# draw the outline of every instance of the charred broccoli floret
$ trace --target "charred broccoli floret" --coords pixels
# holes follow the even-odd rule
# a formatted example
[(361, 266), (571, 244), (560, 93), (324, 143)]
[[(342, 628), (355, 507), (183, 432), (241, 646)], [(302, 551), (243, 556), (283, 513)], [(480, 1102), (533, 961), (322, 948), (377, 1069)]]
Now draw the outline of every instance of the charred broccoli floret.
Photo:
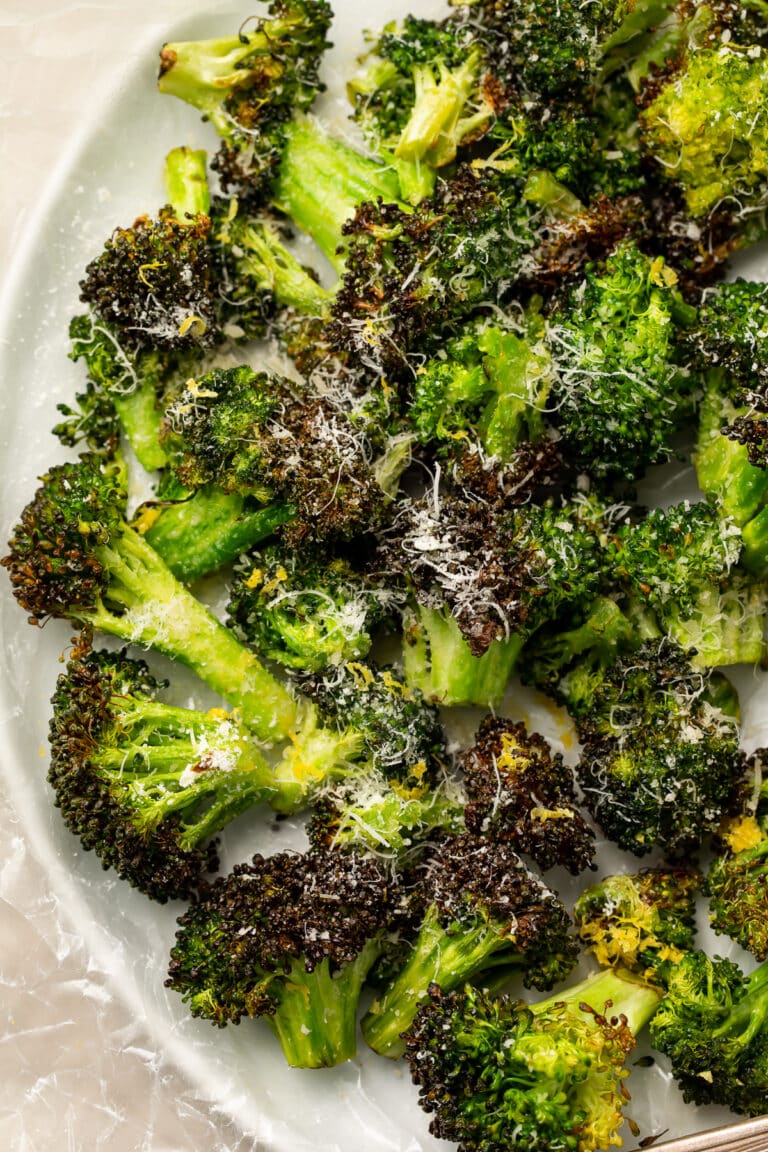
[(610, 840), (639, 856), (657, 846), (676, 856), (698, 845), (737, 804), (745, 770), (745, 756), (739, 749), (738, 726), (732, 714), (732, 691), (724, 678), (694, 668), (685, 652), (669, 640), (646, 642), (632, 654), (620, 657), (592, 687), (590, 698), (583, 700), (577, 724), (583, 751), (577, 770), (587, 807)]
[(670, 869), (647, 869), (633, 875), (625, 874), (607, 876), (581, 893), (574, 906), (574, 919), (580, 937), (593, 953), (601, 967), (625, 967), (651, 983), (665, 986), (671, 970), (694, 945), (695, 898), (703, 879), (696, 872), (681, 868)]
[(735, 424), (748, 410), (730, 396), (719, 371), (709, 372), (705, 379), (703, 393), (699, 406), (699, 421), (696, 447), (693, 458), (698, 483), (707, 498), (713, 501), (723, 514), (742, 530), (742, 540), (745, 546), (741, 559), (745, 566), (756, 575), (762, 575), (760, 568), (754, 570), (757, 556), (752, 548), (746, 546), (745, 531), (758, 515), (768, 499), (768, 472), (750, 461), (748, 450), (733, 434)]
[(396, 1057), (405, 1049), (400, 1035), (409, 1028), (420, 1005), (428, 999), (430, 985), (436, 984), (445, 992), (497, 966), (521, 970), (525, 984), (547, 989), (567, 975), (576, 960), (577, 947), (569, 932), (570, 920), (560, 900), (523, 863), (507, 843), (466, 833), (459, 835), (442, 834), (411, 895), (420, 923), (413, 947), (403, 969), (374, 1002), (363, 1020), (363, 1032), (371, 1048), (384, 1055)]
[(206, 872), (216, 869), (214, 835), (237, 815), (259, 803), (277, 799), (277, 786), (253, 739), (236, 717), (219, 709), (205, 712), (163, 704), (157, 697), (160, 686), (143, 663), (120, 653), (92, 652), (83, 647), (76, 651), (56, 685), (50, 731), (51, 761), (49, 780), (66, 824), (79, 837), (84, 848), (95, 851), (105, 868), (113, 867), (119, 875), (158, 901), (190, 897)]
[(671, 1059), (673, 1073), (682, 1089), (684, 1099), (698, 1104), (719, 1103), (743, 1115), (763, 1115), (768, 1087), (768, 965), (763, 964), (747, 979), (736, 964), (728, 960), (709, 957), (699, 951), (686, 954), (670, 971), (667, 994), (651, 1024), (652, 1045)]
[(726, 821), (719, 830), (720, 850), (715, 856), (708, 871), (705, 889), (710, 898), (709, 919), (716, 932), (726, 934), (761, 960), (768, 958), (768, 785), (765, 770), (765, 750), (759, 750), (750, 757), (748, 772), (755, 777), (757, 795), (744, 813)]
[(172, 953), (167, 986), (181, 993), (192, 1013), (219, 1026), (261, 1016), (271, 1026), (290, 1065), (305, 1068), (329, 1067), (355, 1057), (357, 1004), (365, 977), (381, 952), (397, 911), (398, 889), (396, 882), (374, 859), (356, 854), (314, 851), (301, 855), (283, 852), (266, 859), (258, 855), (249, 863), (236, 866), (231, 874), (202, 889), (199, 901), (179, 919), (180, 927)]
[(637, 605), (654, 613), (662, 630), (683, 647), (695, 649), (694, 664), (705, 667), (762, 661), (765, 649), (764, 630), (767, 598), (761, 585), (737, 567), (742, 545), (739, 527), (708, 501), (692, 504), (686, 501), (669, 508), (650, 511), (639, 523), (625, 525), (618, 531), (615, 543), (615, 570)]
[(467, 801), (465, 816), (467, 828), (474, 833), (508, 841), (513, 848), (530, 856), (543, 871), (560, 864), (575, 875), (590, 866), (595, 852), (594, 835), (575, 806), (575, 789), (572, 774), (560, 754), (554, 754), (545, 740), (535, 732), (528, 732), (524, 724), (489, 716), (483, 720), (473, 746), (462, 753), (459, 763), (464, 772)]
[(435, 986), (406, 1035), (406, 1055), (414, 1082), (419, 1085), (421, 1106), (433, 1116), (429, 1127), (433, 1135), (457, 1142), (461, 1152), (529, 1152), (534, 1149), (567, 1149), (571, 1152), (593, 1152), (621, 1142), (617, 1134), (624, 1120), (623, 1109), (629, 1095), (624, 1085), (626, 1056), (635, 1047), (635, 1038), (658, 1007), (660, 992), (634, 979), (629, 973), (609, 971), (591, 977), (546, 1000), (530, 1004), (504, 996), (497, 999), (471, 986), (447, 994)]

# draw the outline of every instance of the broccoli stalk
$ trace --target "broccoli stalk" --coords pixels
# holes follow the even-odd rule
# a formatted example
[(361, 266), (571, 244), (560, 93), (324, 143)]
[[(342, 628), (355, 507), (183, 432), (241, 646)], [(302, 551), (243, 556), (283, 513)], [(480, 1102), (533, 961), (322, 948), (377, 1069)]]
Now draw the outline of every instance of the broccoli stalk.
[(158, 901), (189, 897), (200, 882), (201, 873), (214, 869), (216, 859), (211, 837), (243, 811), (277, 797), (278, 787), (252, 736), (235, 716), (216, 709), (208, 712), (172, 706), (157, 700), (159, 686), (144, 664), (118, 653), (90, 652), (81, 644), (58, 681), (53, 700), (54, 711), (50, 732), (52, 754), (49, 779), (67, 826), (80, 838), (84, 848), (95, 850), (105, 868), (113, 866), (119, 875)]
[(635, 1037), (655, 1014), (661, 994), (625, 972), (611, 970), (592, 976), (548, 999), (529, 1005), (506, 996), (496, 999), (470, 986), (447, 995), (433, 986), (431, 1000), (420, 1011), (406, 1037), (406, 1057), (424, 1109), (434, 1115), (429, 1130), (436, 1136), (460, 1142), (462, 1152), (526, 1152), (531, 1149), (567, 1148), (573, 1152), (592, 1152), (618, 1143), (627, 1093), (623, 1086), (626, 1056), (635, 1047)]
[(420, 1005), (426, 1001), (431, 984), (448, 991), (494, 967), (521, 969), (525, 982), (545, 989), (565, 977), (576, 959), (575, 944), (568, 934), (569, 918), (558, 898), (524, 866), (509, 845), (466, 834), (442, 837), (413, 896), (421, 910), (420, 928), (403, 969), (377, 998), (363, 1020), (363, 1031), (369, 1046), (382, 1055), (397, 1057), (405, 1050), (401, 1034), (409, 1028)]
[(728, 428), (741, 411), (723, 392), (723, 383), (720, 374), (712, 372), (708, 376), (699, 409), (699, 425), (696, 448), (693, 459), (698, 483), (705, 495), (716, 501), (722, 512), (743, 530), (760, 511), (768, 499), (768, 472), (755, 466), (749, 460), (746, 447), (736, 442), (727, 435)]

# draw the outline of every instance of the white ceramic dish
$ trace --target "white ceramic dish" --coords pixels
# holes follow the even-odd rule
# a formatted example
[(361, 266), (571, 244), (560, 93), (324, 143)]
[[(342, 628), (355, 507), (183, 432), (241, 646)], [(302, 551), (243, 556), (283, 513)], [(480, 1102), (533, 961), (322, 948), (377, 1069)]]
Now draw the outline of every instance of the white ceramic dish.
[[(162, 984), (179, 907), (158, 907), (102, 871), (94, 855), (77, 852), (52, 805), (41, 758), (46, 739), (50, 696), (72, 629), (59, 621), (32, 632), (3, 584), (0, 594), (0, 632), (3, 636), (1, 766), (33, 850), (42, 863), (65, 920), (76, 925), (97, 965), (110, 974), (112, 990), (149, 1024), (155, 1048), (167, 1055), (242, 1131), (274, 1152), (426, 1152), (449, 1146), (431, 1139), (404, 1066), (387, 1063), (364, 1052), (356, 1062), (328, 1072), (300, 1072), (286, 1067), (267, 1029), (257, 1021), (221, 1031), (188, 1017), (178, 997), (167, 994)], [(180, 143), (215, 149), (213, 133), (189, 107), (154, 94), (155, 57), (162, 41), (153, 36), (136, 68), (126, 74), (96, 115), (69, 141), (65, 161), (52, 177), (10, 272), (0, 318), (0, 378), (3, 382), (0, 450), (5, 478), (0, 493), (0, 529), (4, 538), (36, 485), (36, 477), (65, 454), (47, 431), (56, 420), (55, 405), (82, 384), (82, 368), (67, 361), (66, 323), (77, 308), (77, 282), (82, 270), (114, 226), (162, 204), (161, 166), (166, 150)], [(325, 68), (329, 89), (321, 113), (345, 131), (344, 80), (362, 46), (362, 31), (408, 11), (434, 16), (444, 9), (436, 0), (370, 0), (363, 10), (338, 0), (333, 49)], [(720, 1109), (697, 1110), (684, 1105), (662, 1065), (632, 1071), (632, 1115), (641, 1127), (641, 1139), (667, 1129), (671, 1138), (730, 1120)], [(224, 864), (288, 843), (300, 843), (300, 828), (244, 817), (224, 837)], [(745, 740), (750, 748), (768, 742), (765, 680), (743, 669), (737, 677), (744, 704)], [(167, 25), (166, 40), (229, 33), (245, 15), (229, 0), (211, 4), (208, 14)], [(508, 714), (532, 719), (554, 741), (565, 731), (554, 715), (521, 692), (508, 701)], [(690, 491), (690, 472), (672, 465), (656, 475), (649, 495), (664, 504)], [(605, 871), (634, 867), (636, 862), (607, 847), (600, 864)], [(178, 678), (179, 699), (196, 691), (192, 681)], [(766, 266), (753, 257), (747, 274), (759, 276)], [(724, 941), (709, 941), (719, 952), (733, 952)], [(563, 895), (573, 894), (573, 880), (565, 880)], [(627, 1147), (637, 1146), (627, 1130)]]

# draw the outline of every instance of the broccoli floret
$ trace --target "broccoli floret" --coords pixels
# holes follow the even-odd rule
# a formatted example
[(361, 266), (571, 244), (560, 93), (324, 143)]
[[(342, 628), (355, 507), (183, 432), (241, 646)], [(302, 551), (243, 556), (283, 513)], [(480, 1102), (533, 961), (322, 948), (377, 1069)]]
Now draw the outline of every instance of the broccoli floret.
[(113, 867), (119, 875), (157, 901), (191, 897), (204, 872), (216, 870), (214, 835), (239, 813), (277, 796), (276, 784), (253, 739), (236, 717), (219, 709), (206, 712), (171, 706), (157, 699), (160, 686), (144, 664), (119, 653), (92, 652), (82, 645), (74, 654), (56, 685), (50, 731), (51, 757), (49, 780), (67, 826), (79, 837), (85, 850), (94, 849), (105, 868)]
[(236, 567), (230, 589), (227, 620), (239, 638), (263, 656), (295, 670), (318, 672), (328, 667), (360, 659), (368, 653), (372, 642), (371, 633), (385, 618), (396, 599), (396, 593), (366, 581), (345, 558), (304, 550), (300, 553), (275, 543), (263, 550), (243, 556)]
[(661, 258), (651, 259), (632, 244), (621, 244), (602, 265), (588, 268), (584, 279), (552, 313), (547, 324), (547, 343), (553, 359), (554, 379), (551, 402), (557, 413), (557, 425), (577, 465), (595, 476), (631, 479), (641, 475), (646, 466), (670, 456), (670, 437), (688, 407), (689, 377), (675, 362), (675, 325), (690, 314), (676, 289), (677, 275)]
[(508, 841), (513, 848), (530, 856), (542, 870), (562, 864), (574, 875), (591, 865), (595, 852), (594, 835), (575, 806), (575, 789), (572, 773), (559, 754), (555, 755), (545, 740), (535, 732), (528, 732), (524, 724), (489, 716), (482, 721), (473, 746), (462, 753), (459, 763), (464, 772), (467, 801), (465, 813), (466, 825), (470, 832)]
[(694, 504), (685, 501), (667, 509), (655, 509), (637, 524), (628, 524), (617, 532), (615, 569), (619, 580), (623, 581), (638, 605), (652, 610), (664, 631), (683, 647), (696, 649), (694, 664), (704, 667), (761, 661), (765, 653), (764, 629), (767, 599), (763, 587), (737, 567), (741, 549), (741, 533), (738, 526), (707, 501)]
[(521, 970), (525, 984), (547, 989), (566, 976), (576, 960), (577, 947), (569, 932), (570, 920), (560, 900), (523, 863), (507, 843), (466, 833), (459, 835), (441, 834), (415, 885), (412, 898), (421, 923), (405, 967), (374, 1002), (363, 1020), (363, 1031), (368, 1044), (378, 1053), (396, 1058), (405, 1050), (401, 1035), (411, 1025), (419, 1006), (427, 1000), (431, 983), (447, 991), (497, 966)]
[(495, 87), (485, 74), (482, 46), (455, 20), (432, 21), (408, 16), (404, 20), (387, 24), (362, 62), (364, 66), (348, 83), (347, 90), (369, 143), (382, 158), (394, 165), (399, 177), (403, 198), (416, 205), (434, 189), (436, 171), (452, 162), (463, 143), (473, 141), (483, 134), (495, 115)]
[(611, 971), (597, 974), (550, 998), (530, 1005), (504, 996), (498, 999), (469, 986), (448, 995), (433, 986), (431, 1000), (421, 1009), (406, 1037), (406, 1055), (414, 1082), (419, 1085), (421, 1106), (433, 1116), (429, 1127), (433, 1135), (458, 1142), (460, 1152), (525, 1152), (555, 1148), (577, 1152), (593, 1152), (621, 1142), (618, 1135), (628, 1094), (624, 1086), (626, 1056), (635, 1047), (635, 1038), (657, 1009), (660, 992), (633, 979), (629, 973)]
[(457, 439), (468, 436), (478, 441), (487, 455), (509, 462), (520, 442), (539, 440), (544, 432), (542, 415), (551, 384), (550, 358), (541, 341), (495, 323), (481, 321), (467, 327), (461, 334), (448, 341), (444, 349), (418, 370), (414, 385), (414, 396), (409, 415), (419, 439), (426, 444), (436, 440), (454, 446)]
[(166, 43), (160, 54), (159, 92), (173, 95), (198, 108), (224, 140), (216, 164), (224, 185), (268, 180), (279, 161), (285, 131), (295, 112), (308, 109), (321, 89), (318, 72), (322, 56), (329, 45), (327, 34), (332, 17), (331, 7), (323, 0), (272, 0), (266, 17), (255, 19), (252, 31), (241, 28), (236, 35), (209, 40)]
[(583, 702), (577, 729), (584, 749), (577, 770), (587, 807), (607, 836), (623, 848), (640, 856), (658, 845), (673, 857), (696, 847), (737, 804), (745, 770), (745, 756), (739, 749), (738, 726), (731, 712), (732, 692), (724, 677), (694, 668), (687, 653), (669, 640), (644, 642), (634, 653), (619, 658), (593, 687), (591, 697)]
[(709, 919), (715, 931), (729, 936), (761, 960), (768, 958), (768, 787), (765, 769), (765, 750), (759, 750), (748, 759), (748, 775), (755, 779), (758, 794), (742, 814), (726, 821), (718, 831), (721, 847), (711, 863), (706, 880), (706, 891), (710, 898)]
[(372, 859), (357, 854), (313, 851), (303, 855), (283, 852), (266, 859), (258, 855), (202, 891), (199, 901), (179, 919), (180, 927), (172, 953), (167, 985), (182, 994), (192, 1013), (219, 1026), (261, 1016), (271, 1026), (290, 1065), (305, 1068), (330, 1067), (355, 1056), (357, 1006), (364, 979), (381, 952), (396, 911), (399, 890), (390, 873)]
[(690, 349), (694, 366), (705, 371), (715, 367), (726, 373), (731, 387), (748, 388), (757, 382), (768, 383), (768, 285), (739, 278), (735, 282), (719, 285), (706, 293), (698, 310), (697, 322), (685, 335), (685, 344)]
[[(716, 370), (707, 374), (699, 407), (699, 422), (696, 447), (693, 457), (697, 480), (704, 494), (720, 508), (725, 519), (744, 529), (768, 500), (768, 472), (750, 462), (748, 450), (731, 435), (735, 423), (747, 410), (737, 406), (725, 391), (721, 373)], [(751, 570), (745, 553), (740, 559)]]
[(709, 957), (699, 951), (686, 954), (670, 972), (667, 994), (651, 1024), (651, 1037), (654, 1047), (669, 1057), (685, 1100), (699, 1104), (719, 1103), (743, 1115), (763, 1115), (768, 1088), (768, 965), (764, 964), (747, 979), (736, 964), (727, 960)]
[(297, 706), (289, 691), (275, 680), (215, 617), (182, 586), (143, 537), (125, 523), (125, 473), (119, 462), (86, 453), (78, 461), (51, 468), (30, 504), (25, 508), (9, 542), (10, 553), (0, 562), (7, 568), (17, 600), (29, 614), (31, 623), (40, 623), (50, 616), (64, 618), (146, 648), (154, 648), (187, 665), (242, 713), (244, 721), (266, 740), (285, 738), (299, 720)]
[(190, 489), (213, 483), (224, 490), (270, 503), (275, 499), (296, 509), (289, 531), (294, 543), (335, 537), (345, 539), (373, 530), (384, 521), (390, 499), (377, 481), (372, 448), (364, 426), (356, 424), (349, 413), (325, 397), (307, 393), (305, 388), (273, 373), (242, 367), (215, 370), (187, 383), (185, 389), (167, 409), (163, 440), (181, 484)]
[(601, 967), (623, 966), (651, 983), (665, 986), (671, 969), (694, 945), (695, 898), (703, 880), (698, 873), (684, 868), (646, 869), (634, 875), (624, 874), (607, 876), (581, 893), (574, 906), (574, 920), (581, 939), (591, 950)]

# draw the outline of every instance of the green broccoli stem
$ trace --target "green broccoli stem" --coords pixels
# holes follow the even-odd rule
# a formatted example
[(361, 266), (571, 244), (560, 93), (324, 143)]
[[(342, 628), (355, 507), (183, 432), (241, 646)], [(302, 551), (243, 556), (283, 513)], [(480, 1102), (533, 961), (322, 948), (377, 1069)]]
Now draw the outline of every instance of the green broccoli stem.
[(145, 538), (179, 580), (189, 583), (217, 570), (272, 534), (276, 528), (292, 519), (295, 511), (290, 505), (277, 503), (255, 508), (250, 500), (237, 493), (226, 493), (214, 486), (198, 490), (186, 499), (163, 508), (144, 533)]
[(308, 118), (296, 118), (286, 127), (284, 148), (278, 174), (271, 191), (273, 205), (290, 217), (296, 226), (312, 237), (337, 271), (341, 272), (344, 266), (342, 229), (361, 203), (382, 198), (386, 201), (398, 201), (400, 188), (397, 174), (327, 135)]
[(742, 528), (743, 549), (740, 562), (749, 573), (760, 580), (765, 580), (768, 576), (768, 507), (762, 509), (759, 513)]
[(583, 1012), (583, 1004), (594, 1012), (607, 1017), (622, 1016), (635, 1037), (651, 1020), (664, 996), (663, 990), (645, 983), (638, 977), (626, 970), (609, 968), (593, 975), (559, 993), (528, 1006), (533, 1015), (545, 1013), (557, 1005), (564, 1004), (569, 1011)]
[(206, 166), (206, 153), (202, 150), (193, 150), (187, 147), (179, 147), (170, 151), (166, 157), (164, 172), (165, 185), (169, 203), (173, 208), (179, 221), (183, 223), (190, 217), (209, 214), (211, 202)]
[(427, 163), (396, 158), (393, 161), (393, 166), (397, 174), (400, 188), (400, 197), (409, 205), (416, 206), (434, 194), (437, 178), (436, 170)]
[(406, 1049), (400, 1035), (410, 1027), (419, 1008), (429, 997), (429, 985), (435, 982), (444, 991), (449, 991), (494, 965), (495, 953), (502, 953), (497, 962), (510, 970), (515, 961), (509, 935), (504, 925), (495, 925), (479, 916), (472, 922), (443, 926), (439, 911), (432, 906), (427, 912), (408, 960), (402, 970), (381, 996), (375, 1000), (362, 1022), (362, 1029), (367, 1043), (378, 1054), (392, 1058), (399, 1058)]
[(683, 617), (673, 609), (664, 613), (663, 622), (666, 631), (684, 649), (692, 648), (697, 649), (691, 663), (696, 667), (717, 667), (740, 663), (758, 664), (764, 660), (766, 647), (764, 634), (766, 612), (765, 593), (758, 583), (741, 580), (724, 591), (713, 587), (705, 589), (698, 595), (694, 612), (689, 616)]
[(150, 472), (164, 468), (167, 463), (167, 456), (160, 442), (160, 433), (163, 421), (163, 413), (158, 405), (154, 381), (139, 380), (134, 390), (124, 395), (114, 397), (114, 407), (123, 432), (139, 463), (146, 470)]
[(404, 664), (406, 681), (409, 687), (419, 689), (428, 700), (433, 700), (445, 705), (473, 705), (493, 708), (500, 703), (524, 642), (524, 637), (517, 634), (493, 642), (482, 656), (473, 655), (454, 618), (448, 612), (419, 606), (404, 618)]
[(715, 1041), (726, 1037), (730, 1045), (746, 1050), (754, 1038), (760, 1034), (763, 1030), (768, 1019), (768, 962), (761, 965), (752, 973), (747, 982), (742, 996), (731, 1008), (721, 1026), (713, 1030), (712, 1037)]
[(237, 273), (244, 283), (253, 285), (257, 291), (269, 291), (278, 306), (292, 308), (302, 315), (322, 315), (333, 298), (334, 293), (326, 289), (314, 278), (283, 244), (277, 228), (266, 220), (245, 218), (238, 221), (230, 239), (225, 225), (219, 238), (226, 244), (230, 240), (242, 254), (237, 257)]
[(266, 1017), (277, 1037), (289, 1065), (300, 1068), (331, 1067), (354, 1058), (356, 1051), (357, 1009), (363, 984), (369, 971), (381, 952), (380, 940), (374, 939), (367, 942), (357, 957), (336, 972), (332, 972), (327, 958), (309, 974), (300, 963), (294, 962), (282, 986), (274, 1014)]
[(299, 709), (291, 693), (272, 676), (201, 603), (188, 592), (146, 540), (130, 527), (123, 525), (108, 542), (95, 548), (96, 557), (109, 575), (109, 583), (101, 599), (90, 609), (73, 608), (72, 615), (87, 625), (140, 646), (155, 649), (186, 665), (214, 690), (240, 711), (243, 720), (261, 739), (273, 741), (287, 738), (297, 724)]
[(740, 411), (718, 391), (719, 375), (711, 373), (700, 407), (697, 444), (693, 459), (698, 483), (705, 495), (714, 499), (726, 514), (741, 528), (758, 513), (768, 499), (768, 470), (759, 469), (749, 462), (747, 448), (723, 435), (722, 428), (733, 421)]
[(415, 101), (409, 119), (401, 133), (395, 152), (395, 158), (415, 162), (427, 158), (434, 168), (438, 168), (452, 162), (462, 138), (469, 132), (480, 128), (492, 118), (491, 106), (480, 110), (464, 122), (461, 117), (476, 84), (480, 61), (479, 52), (473, 52), (461, 66), (451, 71), (443, 66), (439, 67), (439, 79), (430, 64), (416, 65), (413, 70)]

